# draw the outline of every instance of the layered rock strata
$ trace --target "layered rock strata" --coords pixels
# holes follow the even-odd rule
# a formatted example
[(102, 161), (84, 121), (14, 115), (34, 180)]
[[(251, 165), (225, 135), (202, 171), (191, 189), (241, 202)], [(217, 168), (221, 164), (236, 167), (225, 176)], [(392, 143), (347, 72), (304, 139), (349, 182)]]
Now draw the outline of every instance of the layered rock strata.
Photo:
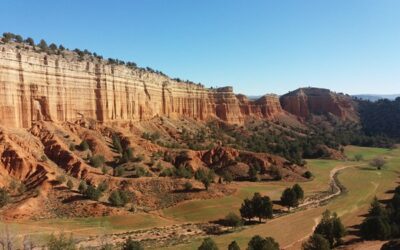
[(231, 87), (208, 89), (200, 85), (178, 82), (163, 75), (121, 65), (112, 65), (103, 60), (80, 60), (59, 55), (49, 55), (34, 51), (30, 48), (19, 49), (9, 45), (0, 45), (0, 125), (11, 127), (28, 128), (36, 121), (47, 121), (60, 122), (74, 120), (82, 117), (94, 119), (101, 122), (135, 120), (144, 120), (159, 115), (173, 117), (184, 116), (204, 120), (213, 117), (219, 118), (230, 123), (242, 123), (246, 116), (253, 115), (262, 118), (273, 118), (283, 112), (277, 96), (265, 96), (256, 101), (251, 101), (243, 96), (236, 96)]

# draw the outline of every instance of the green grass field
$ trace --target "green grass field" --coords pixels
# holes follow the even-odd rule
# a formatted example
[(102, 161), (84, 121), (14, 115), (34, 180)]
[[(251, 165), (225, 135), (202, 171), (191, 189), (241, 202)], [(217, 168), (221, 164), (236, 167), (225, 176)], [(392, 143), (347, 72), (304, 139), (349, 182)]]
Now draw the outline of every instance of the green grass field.
[[(241, 231), (225, 235), (213, 237), (221, 249), (226, 249), (228, 244), (233, 240), (237, 241), (243, 249), (252, 235), (272, 236), (280, 243), (281, 247), (288, 246), (307, 237), (318, 220), (323, 210), (328, 209), (337, 212), (347, 226), (359, 223), (361, 219), (360, 215), (366, 211), (372, 198), (376, 195), (380, 198), (387, 198), (386, 190), (394, 189), (400, 168), (400, 149), (392, 150), (374, 148), (365, 148), (349, 146), (345, 150), (350, 159), (356, 154), (362, 154), (365, 160), (359, 162), (349, 161), (319, 160), (308, 160), (308, 167), (316, 177), (311, 181), (302, 183), (301, 184), (307, 196), (329, 189), (329, 174), (334, 167), (350, 166), (339, 173), (339, 180), (349, 191), (329, 202), (326, 206), (298, 212), (266, 222), (267, 223), (244, 228)], [(58, 230), (62, 228), (65, 232), (73, 232), (76, 237), (81, 237), (89, 235), (128, 231), (189, 222), (205, 222), (222, 218), (230, 211), (237, 212), (244, 198), (252, 196), (254, 192), (259, 192), (276, 200), (280, 197), (281, 193), (286, 187), (295, 184), (288, 182), (238, 182), (233, 184), (237, 189), (236, 193), (230, 196), (216, 199), (188, 201), (166, 209), (149, 213), (140, 213), (127, 216), (115, 216), (96, 218), (85, 218), (45, 220), (30, 222), (9, 224), (10, 229), (22, 234), (33, 233), (39, 238)], [(384, 169), (380, 171), (368, 167), (368, 161), (378, 155), (384, 155), (387, 159), (388, 163)], [(200, 238), (188, 244), (171, 247), (165, 249), (196, 249), (202, 243)]]
[[(257, 234), (264, 236), (272, 236), (280, 243), (281, 247), (286, 247), (294, 249), (298, 249), (301, 243), (311, 232), (320, 217), (321, 213), (326, 209), (337, 212), (347, 227), (359, 223), (362, 219), (361, 215), (367, 211), (369, 204), (375, 195), (381, 198), (386, 198), (389, 196), (385, 192), (392, 189), (397, 185), (396, 181), (400, 170), (400, 150), (390, 150), (375, 148), (363, 148), (350, 146), (346, 148), (346, 152), (350, 158), (359, 153), (363, 155), (365, 160), (360, 162), (345, 162), (325, 160), (313, 160), (309, 161), (309, 168), (315, 175), (315, 179), (310, 182), (302, 184), (307, 194), (328, 189), (329, 175), (330, 170), (337, 166), (341, 166), (346, 165), (353, 166), (343, 170), (339, 175), (339, 179), (344, 186), (348, 189), (347, 193), (329, 202), (326, 206), (299, 212), (272, 220), (266, 223), (246, 228), (239, 232), (220, 236), (212, 237), (221, 249), (225, 249), (231, 241), (236, 240), (244, 250), (251, 237)], [(384, 155), (389, 162), (383, 170), (378, 171), (368, 166), (368, 160), (378, 155)], [(199, 239), (187, 245), (175, 246), (167, 249), (197, 249), (203, 240)]]

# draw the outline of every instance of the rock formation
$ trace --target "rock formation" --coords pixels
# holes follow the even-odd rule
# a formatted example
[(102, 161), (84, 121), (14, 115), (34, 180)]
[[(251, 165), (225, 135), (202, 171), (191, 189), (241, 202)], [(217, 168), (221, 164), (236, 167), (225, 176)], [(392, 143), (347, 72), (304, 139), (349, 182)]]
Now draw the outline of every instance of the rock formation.
[(358, 116), (355, 104), (350, 96), (334, 93), (327, 89), (315, 88), (301, 88), (281, 96), (280, 101), (283, 109), (301, 118), (307, 118), (311, 115), (325, 115), (330, 113), (343, 120), (358, 121)]
[(112, 65), (103, 60), (80, 60), (76, 57), (68, 57), (37, 52), (28, 47), (22, 49), (18, 49), (10, 45), (0, 45), (0, 124), (10, 127), (30, 128), (33, 122), (42, 120), (47, 121), (60, 122), (74, 120), (82, 117), (94, 119), (101, 122), (132, 120), (144, 120), (159, 115), (174, 117), (184, 116), (202, 120), (215, 117), (231, 123), (242, 123), (245, 117), (252, 115), (262, 118), (273, 118), (277, 115), (283, 113), (277, 96), (265, 96), (256, 101), (251, 101), (243, 96), (236, 96), (231, 87), (208, 89), (199, 85), (175, 81), (163, 75), (121, 65)]

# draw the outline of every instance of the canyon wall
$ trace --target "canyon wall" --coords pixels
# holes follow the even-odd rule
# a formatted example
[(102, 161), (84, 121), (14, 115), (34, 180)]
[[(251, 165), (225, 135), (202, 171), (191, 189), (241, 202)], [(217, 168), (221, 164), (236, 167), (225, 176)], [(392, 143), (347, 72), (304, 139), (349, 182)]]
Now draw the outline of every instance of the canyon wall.
[(27, 128), (31, 127), (33, 122), (41, 120), (59, 122), (75, 120), (82, 117), (94, 119), (101, 122), (117, 121), (140, 120), (148, 119), (158, 115), (173, 117), (183, 116), (203, 120), (215, 117), (231, 123), (242, 123), (247, 116), (255, 116), (261, 118), (273, 119), (284, 112), (280, 105), (278, 96), (271, 95), (252, 101), (241, 95), (236, 96), (231, 87), (208, 89), (196, 84), (178, 82), (163, 75), (121, 65), (112, 65), (103, 60), (80, 60), (76, 57), (72, 59), (61, 55), (49, 55), (37, 52), (28, 47), (22, 49), (9, 45), (0, 45), (0, 124), (5, 126)]
[(284, 95), (280, 97), (280, 102), (284, 110), (304, 119), (308, 118), (312, 115), (325, 115), (330, 113), (342, 120), (358, 121), (359, 120), (356, 103), (352, 100), (351, 96), (333, 92), (327, 89), (314, 88), (308, 87), (310, 88), (301, 88)]

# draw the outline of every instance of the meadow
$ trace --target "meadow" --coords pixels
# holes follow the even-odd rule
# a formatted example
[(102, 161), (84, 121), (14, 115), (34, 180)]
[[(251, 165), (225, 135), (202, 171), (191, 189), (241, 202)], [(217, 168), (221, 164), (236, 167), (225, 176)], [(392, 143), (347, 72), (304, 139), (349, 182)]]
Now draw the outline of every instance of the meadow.
[[(348, 146), (345, 151), (349, 159), (353, 159), (356, 154), (363, 155), (363, 161), (308, 160), (308, 167), (314, 176), (313, 181), (299, 183), (304, 189), (306, 197), (329, 189), (330, 173), (334, 168), (347, 167), (339, 172), (338, 179), (348, 189), (345, 193), (333, 199), (323, 206), (300, 211), (270, 220), (265, 223), (245, 227), (233, 233), (212, 237), (221, 249), (225, 249), (231, 241), (236, 240), (243, 249), (246, 245), (250, 238), (256, 234), (273, 237), (286, 249), (298, 249), (302, 241), (311, 234), (323, 211), (327, 209), (338, 213), (345, 225), (350, 226), (360, 223), (363, 214), (367, 211), (369, 204), (375, 195), (379, 198), (384, 199), (391, 196), (386, 191), (396, 188), (400, 165), (400, 149), (391, 150), (376, 148), (367, 148)], [(278, 200), (283, 190), (295, 183), (280, 181), (276, 182), (236, 182), (232, 184), (237, 190), (233, 195), (217, 199), (188, 201), (169, 208), (148, 213), (138, 213), (126, 216), (114, 216), (95, 218), (56, 219), (24, 222), (12, 223), (8, 224), (9, 229), (21, 235), (30, 234), (33, 238), (42, 241), (50, 234), (61, 229), (65, 232), (72, 232), (76, 238), (92, 235), (115, 233), (185, 223), (207, 222), (223, 218), (229, 212), (237, 213), (244, 198), (252, 196), (254, 192), (259, 192), (264, 195), (268, 195), (274, 200)], [(387, 165), (380, 171), (369, 166), (369, 160), (378, 155), (384, 156), (387, 160)], [(172, 246), (163, 249), (197, 249), (203, 239), (198, 238), (187, 244)]]

